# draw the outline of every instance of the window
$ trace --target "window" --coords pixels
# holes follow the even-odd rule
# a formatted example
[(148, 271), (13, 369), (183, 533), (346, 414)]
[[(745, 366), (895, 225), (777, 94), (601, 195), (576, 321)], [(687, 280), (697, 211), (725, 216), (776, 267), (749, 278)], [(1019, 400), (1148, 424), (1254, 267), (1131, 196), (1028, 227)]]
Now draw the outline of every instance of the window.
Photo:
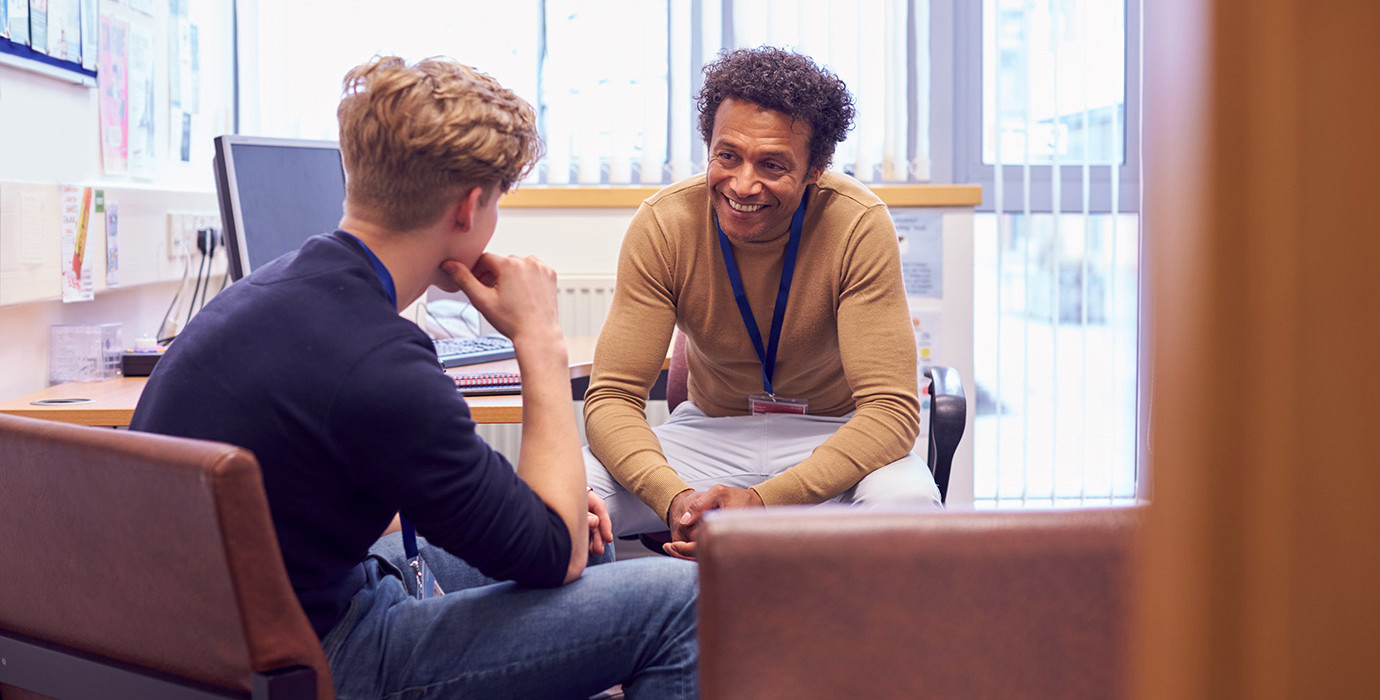
[(260, 2), (243, 10), (240, 62), (240, 90), (240, 131), (254, 135), (336, 139), (335, 109), (344, 72), (377, 53), (394, 53), (412, 61), (431, 55), (449, 55), (493, 75), (536, 107), (549, 152), (532, 181), (550, 184), (666, 183), (704, 170), (704, 146), (695, 121), (692, 95), (699, 85), (701, 67), (722, 49), (768, 44), (799, 50), (832, 69), (851, 87), (859, 106), (857, 127), (836, 152), (834, 167), (869, 181), (922, 181), (930, 179), (928, 0), (513, 0), (498, 4), (417, 0), (401, 8), (374, 0), (304, 1), (289, 3)]
[(974, 497), (979, 505), (1109, 503), (1133, 498), (1136, 492), (1137, 320), (1139, 277), (1139, 0), (512, 0), (498, 4), (416, 0), (403, 8), (374, 0), (259, 2), (246, 13), (240, 55), (241, 89), (242, 132), (272, 136), (335, 139), (340, 79), (345, 71), (376, 53), (395, 53), (410, 60), (448, 54), (492, 74), (536, 106), (549, 152), (530, 182), (545, 184), (661, 184), (703, 171), (705, 155), (691, 97), (700, 85), (701, 67), (722, 49), (768, 44), (797, 49), (837, 72), (858, 100), (858, 126), (837, 150), (833, 167), (870, 182), (978, 183), (985, 199), (975, 219), (975, 377), (964, 379), (976, 408)]
[(1139, 267), (1138, 0), (986, 0), (956, 6), (955, 115), (955, 179), (982, 183), (984, 200), (975, 219), (975, 502), (981, 506), (1070, 505), (1126, 502), (1136, 496), (1136, 398)]

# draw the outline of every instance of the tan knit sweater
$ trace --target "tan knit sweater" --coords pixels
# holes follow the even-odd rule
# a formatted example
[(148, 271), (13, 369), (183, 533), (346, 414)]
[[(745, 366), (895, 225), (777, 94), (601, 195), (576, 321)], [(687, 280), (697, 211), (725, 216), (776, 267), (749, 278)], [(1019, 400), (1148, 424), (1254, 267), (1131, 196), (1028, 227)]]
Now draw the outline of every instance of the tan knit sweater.
[[(798, 258), (781, 337), (773, 382), (777, 396), (808, 399), (810, 415), (854, 415), (802, 463), (754, 487), (766, 505), (818, 503), (844, 492), (873, 470), (901, 458), (913, 448), (918, 432), (916, 352), (901, 274), (897, 236), (885, 205), (859, 182), (840, 174), (826, 173), (811, 187)], [(614, 300), (599, 339), (584, 410), (589, 448), (616, 479), (664, 517), (674, 496), (689, 487), (667, 463), (645, 417), (645, 401), (662, 365), (674, 326), (686, 334), (690, 399), (710, 416), (746, 415), (748, 394), (762, 392), (762, 368), (737, 307), (720, 250), (704, 174), (664, 188), (641, 205), (623, 241)], [(768, 341), (789, 224), (763, 242), (733, 243), (736, 262), (765, 346)]]

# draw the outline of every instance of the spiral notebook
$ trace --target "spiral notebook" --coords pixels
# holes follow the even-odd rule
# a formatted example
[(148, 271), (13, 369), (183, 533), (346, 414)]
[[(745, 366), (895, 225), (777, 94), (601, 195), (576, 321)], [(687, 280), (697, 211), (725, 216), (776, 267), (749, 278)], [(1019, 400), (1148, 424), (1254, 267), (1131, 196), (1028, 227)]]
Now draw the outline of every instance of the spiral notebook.
[(480, 395), (517, 394), (521, 393), (521, 381), (519, 373), (490, 372), (492, 373), (476, 373), (455, 375), (454, 379), (459, 392), (464, 395)]

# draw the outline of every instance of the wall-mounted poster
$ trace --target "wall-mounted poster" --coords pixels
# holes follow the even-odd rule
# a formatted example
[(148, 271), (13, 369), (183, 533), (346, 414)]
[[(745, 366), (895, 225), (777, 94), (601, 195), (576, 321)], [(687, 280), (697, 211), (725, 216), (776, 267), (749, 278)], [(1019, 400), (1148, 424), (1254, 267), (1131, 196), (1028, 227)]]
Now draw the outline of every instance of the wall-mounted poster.
[(123, 22), (108, 16), (102, 18), (100, 33), (100, 60), (98, 76), (101, 141), (103, 169), (106, 174), (124, 174), (128, 172), (129, 147), (129, 85), (127, 47), (127, 25)]
[(48, 31), (48, 0), (29, 0), (30, 36), (29, 45), (36, 51), (42, 53), (48, 53), (49, 44)]
[(28, 45), (30, 40), (30, 33), (29, 4), (28, 0), (0, 0), (6, 3), (8, 10), (8, 37), (17, 44)]
[(891, 211), (899, 241), (902, 271), (907, 297), (942, 298), (942, 264), (943, 260), (942, 221), (942, 212), (918, 208), (898, 208)]

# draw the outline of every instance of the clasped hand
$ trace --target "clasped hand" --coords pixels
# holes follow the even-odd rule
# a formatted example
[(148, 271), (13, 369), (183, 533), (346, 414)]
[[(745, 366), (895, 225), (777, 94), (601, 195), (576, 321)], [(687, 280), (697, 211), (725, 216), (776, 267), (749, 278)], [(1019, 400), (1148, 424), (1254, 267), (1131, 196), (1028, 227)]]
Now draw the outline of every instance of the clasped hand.
[(587, 518), (590, 536), (589, 541), (589, 556), (603, 555), (607, 544), (613, 542), (613, 536), (610, 517), (605, 502), (591, 490), (587, 491), (588, 511)]
[(720, 484), (703, 491), (688, 489), (679, 493), (673, 498), (668, 514), (668, 521), (672, 541), (662, 546), (665, 553), (678, 558), (692, 560), (696, 557), (698, 528), (706, 512), (723, 508), (760, 507), (765, 505), (755, 490), (731, 487)]

